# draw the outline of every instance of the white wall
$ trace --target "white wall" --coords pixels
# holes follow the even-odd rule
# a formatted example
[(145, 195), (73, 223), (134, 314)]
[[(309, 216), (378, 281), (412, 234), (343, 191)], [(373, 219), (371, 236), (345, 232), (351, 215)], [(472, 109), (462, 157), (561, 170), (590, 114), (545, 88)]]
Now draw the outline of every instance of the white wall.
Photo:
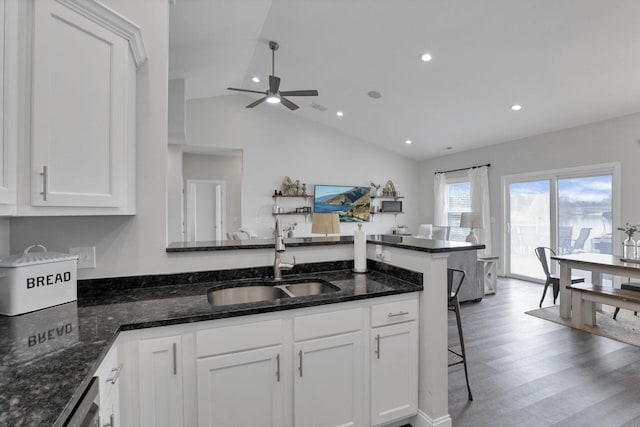
[[(10, 220), (10, 250), (15, 253), (34, 243), (40, 243), (52, 250), (63, 251), (75, 246), (96, 246), (97, 268), (79, 271), (79, 278), (113, 277), (131, 275), (207, 270), (270, 265), (273, 261), (273, 251), (233, 251), (181, 254), (169, 254), (165, 252), (167, 233), (166, 185), (167, 179), (168, 4), (167, 0), (105, 0), (106, 4), (141, 26), (149, 61), (137, 73), (137, 215), (130, 217), (68, 217), (14, 218)], [(239, 95), (191, 102), (188, 111), (188, 136), (192, 144), (243, 148), (244, 154), (242, 204), (243, 208), (242, 223), (267, 233), (273, 222), (271, 211), (273, 189), (279, 186), (285, 175), (308, 183), (368, 185), (369, 181), (382, 182), (392, 178), (397, 189), (406, 195), (405, 205), (408, 212), (400, 221), (415, 227), (418, 201), (413, 195), (417, 194), (418, 166), (416, 162), (382, 150), (307, 120), (298, 119), (294, 112), (278, 110), (266, 105), (253, 110), (244, 109), (248, 99)], [(325, 261), (353, 257), (352, 247), (347, 246), (328, 250), (310, 248), (288, 249), (288, 255), (293, 252), (299, 262)], [(381, 221), (377, 215), (375, 222), (365, 226), (367, 232), (389, 231), (393, 223), (391, 216)], [(343, 226), (343, 234), (352, 234), (354, 226)]]
[[(251, 99), (240, 95), (225, 96), (187, 101), (187, 126), (188, 144), (243, 149), (242, 226), (254, 229), (259, 235), (270, 236), (273, 224), (272, 209), (273, 203), (272, 194), (286, 176), (307, 184), (308, 193), (312, 193), (314, 184), (357, 185), (368, 186), (371, 181), (384, 184), (389, 178), (394, 182), (396, 189), (406, 196), (403, 201), (406, 214), (398, 216), (398, 225), (409, 225), (412, 230), (416, 230), (418, 214), (418, 163), (311, 121), (299, 118), (292, 112), (280, 105), (263, 105), (253, 109), (244, 108)], [(373, 220), (363, 226), (367, 233), (389, 233), (396, 224), (394, 215), (374, 215)], [(295, 216), (282, 218), (283, 225), (295, 221), (299, 224), (295, 231), (295, 236), (309, 236), (311, 227), (310, 220), (305, 223), (303, 217)], [(352, 223), (341, 223), (341, 234), (352, 235), (357, 226)], [(287, 207), (293, 207), (303, 202), (280, 199), (280, 203), (289, 203)]]
[(520, 140), (450, 155), (424, 161), (420, 164), (420, 222), (433, 222), (433, 178), (434, 172), (490, 163), (489, 174), (490, 193), (493, 222), (493, 235), (494, 255), (502, 255), (503, 214), (501, 210), (501, 195), (500, 180), (502, 176), (529, 172), (558, 169), (614, 162), (621, 162), (621, 178), (622, 222), (640, 222), (640, 194), (637, 189), (640, 178), (640, 113), (527, 138)]
[(168, 147), (167, 172), (167, 242), (174, 242), (183, 240), (182, 228), (183, 226), (183, 209), (182, 150), (180, 145), (170, 144)]
[(10, 254), (10, 222), (8, 218), (0, 218), (0, 257), (6, 256)]

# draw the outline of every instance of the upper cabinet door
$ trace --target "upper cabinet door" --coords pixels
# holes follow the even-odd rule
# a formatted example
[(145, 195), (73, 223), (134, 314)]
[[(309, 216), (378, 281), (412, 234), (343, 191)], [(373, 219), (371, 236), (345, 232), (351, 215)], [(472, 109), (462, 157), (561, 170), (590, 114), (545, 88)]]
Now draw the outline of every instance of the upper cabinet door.
[(125, 154), (127, 136), (126, 128), (128, 111), (126, 93), (128, 44), (123, 38), (55, 1), (35, 1), (34, 20), (33, 90), (31, 196), (32, 206), (51, 206), (119, 207), (124, 204), (126, 179)]
[(18, 65), (17, 54), (18, 43), (17, 36), (17, 0), (0, 0), (0, 126), (0, 215), (15, 214), (17, 198), (17, 80), (17, 69)]

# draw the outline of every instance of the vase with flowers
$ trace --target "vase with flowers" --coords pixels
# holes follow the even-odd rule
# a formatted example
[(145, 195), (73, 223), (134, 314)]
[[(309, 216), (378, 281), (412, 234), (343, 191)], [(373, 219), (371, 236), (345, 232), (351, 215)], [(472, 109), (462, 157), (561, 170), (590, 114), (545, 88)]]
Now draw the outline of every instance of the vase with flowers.
[(288, 238), (292, 238), (294, 237), (293, 232), (297, 226), (298, 225), (297, 222), (293, 222), (295, 223), (290, 223), (284, 228), (284, 232), (286, 232)]
[(628, 236), (623, 242), (622, 247), (622, 258), (629, 259), (636, 259), (637, 255), (636, 247), (636, 243), (633, 238), (634, 234), (639, 231), (640, 225), (630, 225), (627, 221), (625, 227), (618, 227), (617, 230), (622, 231)]

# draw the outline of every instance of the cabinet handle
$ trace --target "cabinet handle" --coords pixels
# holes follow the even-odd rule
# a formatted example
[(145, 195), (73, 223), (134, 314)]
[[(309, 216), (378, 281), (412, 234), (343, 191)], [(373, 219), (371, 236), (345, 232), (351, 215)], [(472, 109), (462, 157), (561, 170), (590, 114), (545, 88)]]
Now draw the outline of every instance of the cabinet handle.
[(376, 353), (377, 357), (377, 359), (380, 359), (380, 336), (379, 334), (375, 336), (376, 344), (376, 349), (374, 352)]
[(299, 352), (299, 373), (300, 377), (303, 377), (303, 353), (301, 349)]
[(276, 357), (277, 369), (276, 375), (277, 377), (277, 382), (280, 382), (280, 354), (278, 353)]
[(43, 170), (40, 174), (43, 178), (43, 190), (40, 194), (43, 196), (43, 200), (47, 202), (48, 187), (47, 189), (48, 177), (48, 168), (45, 164), (45, 166), (43, 166)]
[(111, 371), (111, 375), (106, 379), (106, 382), (110, 382), (113, 384), (115, 384), (119, 377), (122, 366), (118, 366), (117, 368), (113, 368)]
[(406, 311), (399, 311), (401, 312), (393, 313), (388, 313), (388, 317), (390, 318), (400, 316), (407, 315), (410, 313)]
[(112, 413), (109, 418), (109, 422), (105, 424), (103, 424), (103, 427), (116, 427), (115, 425), (115, 421), (114, 414)]
[(173, 343), (173, 374), (176, 375), (177, 375), (177, 344), (175, 343)]

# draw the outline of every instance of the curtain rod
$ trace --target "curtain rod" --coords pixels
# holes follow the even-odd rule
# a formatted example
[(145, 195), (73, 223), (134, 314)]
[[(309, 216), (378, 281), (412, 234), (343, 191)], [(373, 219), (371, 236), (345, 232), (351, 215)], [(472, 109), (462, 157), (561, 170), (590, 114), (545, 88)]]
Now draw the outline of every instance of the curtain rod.
[(470, 167), (462, 168), (451, 170), (439, 172), (434, 172), (434, 174), (444, 173), (448, 173), (453, 172), (462, 171), (470, 169), (484, 167), (484, 166), (489, 167), (492, 165), (490, 164), (487, 164), (483, 165), (479, 165)]

